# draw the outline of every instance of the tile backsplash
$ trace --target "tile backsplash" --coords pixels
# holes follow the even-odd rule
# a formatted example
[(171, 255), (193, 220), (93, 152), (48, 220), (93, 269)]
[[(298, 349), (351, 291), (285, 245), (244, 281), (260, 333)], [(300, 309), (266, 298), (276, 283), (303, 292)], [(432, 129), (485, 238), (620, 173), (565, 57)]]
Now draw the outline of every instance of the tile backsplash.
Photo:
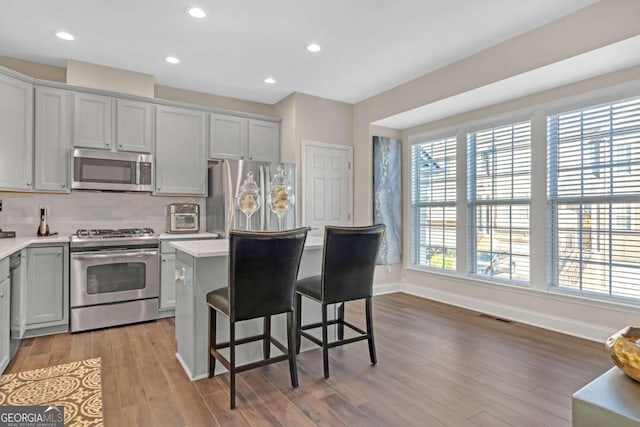
[(6, 193), (0, 192), (0, 198), (3, 202), (3, 208), (0, 214), (0, 228), (16, 231), (18, 236), (35, 236), (39, 220), (39, 207), (47, 207), (47, 221), (51, 232), (57, 232), (61, 235), (69, 235), (81, 228), (118, 228), (151, 227), (158, 233), (165, 232), (167, 227), (166, 214), (168, 205), (172, 203), (198, 203), (200, 207), (201, 232), (205, 230), (205, 199), (196, 197), (177, 197), (155, 196), (144, 193), (120, 193), (81, 191), (74, 191), (70, 194)]

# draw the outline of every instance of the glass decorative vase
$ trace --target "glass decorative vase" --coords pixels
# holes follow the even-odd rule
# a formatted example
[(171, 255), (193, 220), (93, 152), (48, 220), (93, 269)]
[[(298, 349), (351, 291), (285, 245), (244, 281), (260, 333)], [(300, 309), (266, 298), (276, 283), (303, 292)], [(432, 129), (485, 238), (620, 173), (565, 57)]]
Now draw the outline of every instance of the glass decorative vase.
[(278, 230), (284, 230), (284, 218), (294, 205), (295, 197), (292, 190), (292, 186), (290, 181), (286, 175), (285, 171), (282, 165), (279, 165), (275, 174), (271, 182), (268, 198), (269, 205), (272, 212), (278, 216)]
[(236, 200), (236, 207), (246, 216), (246, 230), (251, 230), (251, 224), (250, 220), (252, 215), (260, 209), (260, 190), (253, 177), (253, 172), (249, 171), (246, 176), (246, 178), (241, 186), (240, 185), (238, 196)]

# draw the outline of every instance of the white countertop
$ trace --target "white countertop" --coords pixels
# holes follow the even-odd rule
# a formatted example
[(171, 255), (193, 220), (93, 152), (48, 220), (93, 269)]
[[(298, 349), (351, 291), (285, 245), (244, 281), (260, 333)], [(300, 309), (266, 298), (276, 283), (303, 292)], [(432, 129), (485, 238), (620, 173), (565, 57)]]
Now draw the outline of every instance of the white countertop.
[[(228, 255), (228, 251), (229, 243), (228, 239), (217, 239), (215, 240), (195, 240), (180, 242), (181, 241), (171, 242), (171, 245), (180, 251), (197, 258), (224, 256)], [(307, 236), (305, 244), (305, 249), (318, 249), (323, 247), (323, 236)]]
[(201, 232), (197, 233), (160, 233), (160, 240), (170, 240), (191, 239), (216, 239), (220, 236), (216, 233), (206, 232)]
[[(44, 244), (69, 243), (69, 236), (65, 235), (58, 235), (56, 236), (48, 237), (26, 236), (20, 236), (13, 238), (0, 239), (0, 260), (32, 244)], [(160, 235), (160, 239), (162, 240), (195, 239), (215, 239), (218, 235), (214, 233), (204, 232), (199, 233), (178, 234), (162, 233)]]
[(69, 243), (69, 236), (59, 235), (51, 237), (42, 237), (32, 236), (0, 239), (0, 259), (1, 259), (32, 244), (40, 244)]

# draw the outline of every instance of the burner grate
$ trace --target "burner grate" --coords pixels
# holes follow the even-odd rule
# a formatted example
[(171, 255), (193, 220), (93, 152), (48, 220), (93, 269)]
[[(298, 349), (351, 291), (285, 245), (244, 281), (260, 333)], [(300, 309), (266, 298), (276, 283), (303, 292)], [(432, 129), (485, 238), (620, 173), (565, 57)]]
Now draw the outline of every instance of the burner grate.
[(150, 236), (154, 234), (153, 229), (147, 227), (143, 228), (110, 229), (78, 229), (75, 234), (77, 236), (81, 238), (91, 238), (89, 239), (106, 238), (133, 237), (140, 236)]

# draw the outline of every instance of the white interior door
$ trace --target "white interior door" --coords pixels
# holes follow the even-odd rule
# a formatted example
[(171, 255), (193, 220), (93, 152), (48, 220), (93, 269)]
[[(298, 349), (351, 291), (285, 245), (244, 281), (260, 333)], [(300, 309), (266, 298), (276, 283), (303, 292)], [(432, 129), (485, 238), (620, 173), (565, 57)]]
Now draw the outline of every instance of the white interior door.
[(353, 184), (352, 171), (352, 147), (311, 141), (303, 141), (303, 224), (312, 227), (311, 234), (322, 234), (325, 225), (352, 225), (352, 188)]

